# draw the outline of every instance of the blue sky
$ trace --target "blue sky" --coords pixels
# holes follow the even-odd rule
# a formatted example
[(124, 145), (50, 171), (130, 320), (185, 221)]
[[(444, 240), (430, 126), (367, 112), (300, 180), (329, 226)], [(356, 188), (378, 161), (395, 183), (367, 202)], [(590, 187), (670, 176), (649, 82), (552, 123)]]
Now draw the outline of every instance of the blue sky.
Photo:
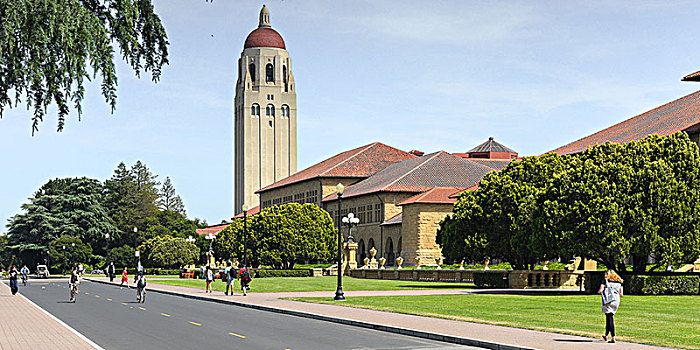
[[(265, 1), (270, 10), (272, 26), (281, 33), (289, 50), (298, 94), (298, 169), (302, 169), (341, 151), (377, 141), (405, 150), (463, 152), (491, 137), (524, 155), (540, 154), (700, 89), (700, 84), (679, 82), (682, 76), (700, 70), (699, 2), (688, 1), (588, 2), (574, 5), (570, 2), (398, 1), (276, 1)], [(170, 38), (170, 62), (157, 85), (147, 78), (137, 79), (129, 68), (120, 62), (117, 111), (111, 116), (95, 81), (87, 87), (82, 121), (71, 115), (62, 133), (56, 133), (55, 109), (40, 127), (40, 132), (31, 138), (30, 112), (23, 107), (7, 111), (0, 121), (0, 218), (4, 223), (49, 178), (85, 175), (102, 180), (111, 176), (118, 163), (142, 161), (163, 178), (170, 176), (191, 218), (200, 217), (212, 224), (231, 217), (233, 203), (233, 104), (236, 66), (246, 35), (256, 27), (262, 1), (153, 0)]]

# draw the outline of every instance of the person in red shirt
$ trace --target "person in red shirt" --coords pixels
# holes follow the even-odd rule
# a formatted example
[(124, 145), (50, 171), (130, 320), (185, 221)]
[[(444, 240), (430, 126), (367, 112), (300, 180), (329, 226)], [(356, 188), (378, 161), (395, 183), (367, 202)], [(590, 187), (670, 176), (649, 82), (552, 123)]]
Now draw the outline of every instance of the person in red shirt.
[(128, 289), (129, 287), (129, 286), (127, 274), (127, 268), (125, 267), (122, 274), (121, 284), (120, 285), (120, 290), (123, 286), (125, 282), (127, 286)]
[(241, 282), (241, 286), (244, 297), (245, 296), (247, 295), (247, 291), (249, 288), (249, 284), (251, 280), (251, 277), (249, 272), (245, 265), (244, 264), (240, 270), (238, 275)]

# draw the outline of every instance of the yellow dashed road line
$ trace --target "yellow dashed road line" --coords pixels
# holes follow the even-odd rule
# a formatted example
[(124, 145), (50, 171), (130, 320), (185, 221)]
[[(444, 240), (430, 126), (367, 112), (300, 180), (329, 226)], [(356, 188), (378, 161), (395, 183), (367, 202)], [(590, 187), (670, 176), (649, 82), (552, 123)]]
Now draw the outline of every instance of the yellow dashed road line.
[(202, 325), (198, 323), (194, 322), (189, 321), (191, 322), (188, 323), (198, 326), (200, 326), (201, 328)]
[(230, 332), (227, 334), (241, 338), (246, 338), (245, 336)]
[(112, 299), (108, 298), (105, 300), (111, 301), (109, 302), (114, 301)]
[(100, 298), (100, 296), (99, 295), (95, 295), (95, 298)]
[(161, 313), (161, 315), (166, 317), (170, 317), (171, 315), (163, 313)]
[(121, 304), (125, 306), (127, 306), (127, 304), (123, 302)]
[(144, 310), (144, 311), (148, 309), (141, 307), (139, 307), (139, 309)]

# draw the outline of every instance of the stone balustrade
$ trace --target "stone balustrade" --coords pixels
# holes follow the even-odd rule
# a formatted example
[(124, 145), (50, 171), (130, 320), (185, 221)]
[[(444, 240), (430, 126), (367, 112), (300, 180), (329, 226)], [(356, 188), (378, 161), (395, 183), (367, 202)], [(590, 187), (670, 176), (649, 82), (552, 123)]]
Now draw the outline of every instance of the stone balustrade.
[[(420, 281), (438, 281), (449, 282), (470, 283), (474, 283), (474, 273), (483, 272), (485, 270), (413, 269), (380, 269), (363, 268), (359, 269), (349, 269), (349, 276), (358, 278), (377, 279), (407, 280)], [(506, 272), (507, 274), (509, 288), (518, 289), (579, 289), (583, 279), (583, 274), (571, 271), (551, 270), (512, 270)]]

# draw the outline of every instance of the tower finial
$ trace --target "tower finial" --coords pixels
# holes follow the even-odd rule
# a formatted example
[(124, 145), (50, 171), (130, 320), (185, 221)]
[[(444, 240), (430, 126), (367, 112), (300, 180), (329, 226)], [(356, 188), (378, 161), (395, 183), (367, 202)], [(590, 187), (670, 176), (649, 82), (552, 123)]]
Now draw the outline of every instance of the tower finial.
[(270, 22), (270, 15), (269, 11), (264, 4), (260, 12), (259, 21), (259, 28), (269, 28), (271, 27)]

